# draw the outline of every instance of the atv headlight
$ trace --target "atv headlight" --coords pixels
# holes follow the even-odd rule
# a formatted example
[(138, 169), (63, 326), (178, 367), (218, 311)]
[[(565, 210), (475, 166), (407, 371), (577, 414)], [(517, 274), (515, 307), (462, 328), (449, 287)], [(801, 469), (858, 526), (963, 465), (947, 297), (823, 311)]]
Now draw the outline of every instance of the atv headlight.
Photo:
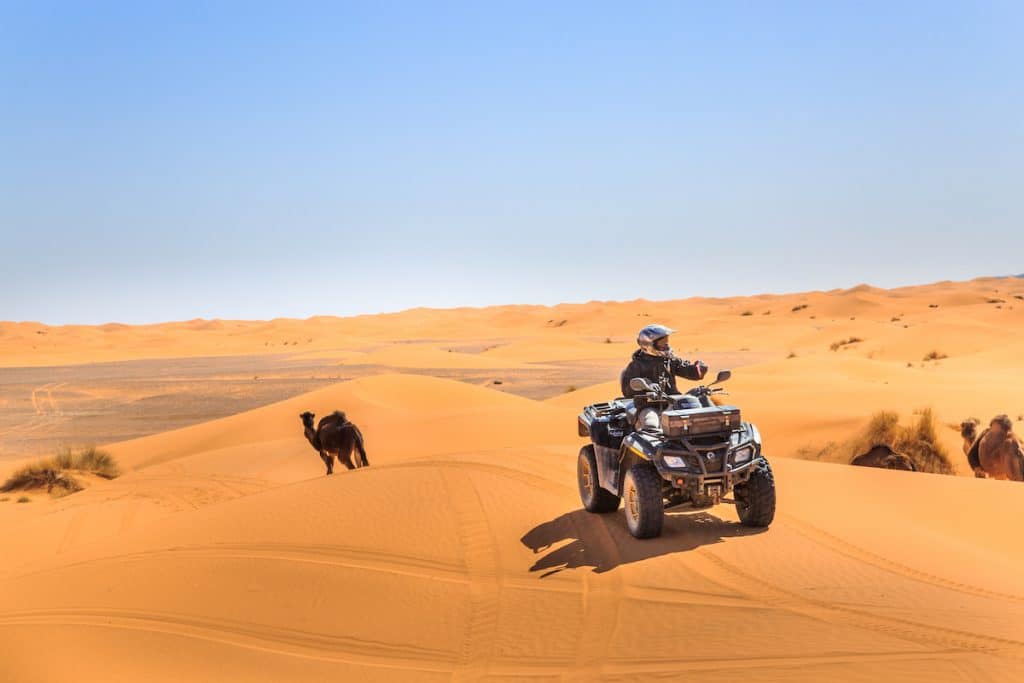
[(750, 461), (754, 452), (754, 447), (749, 445), (736, 450), (733, 454), (733, 463), (738, 464)]
[(680, 457), (676, 456), (663, 456), (663, 460), (665, 465), (670, 468), (686, 468), (686, 463), (684, 459)]

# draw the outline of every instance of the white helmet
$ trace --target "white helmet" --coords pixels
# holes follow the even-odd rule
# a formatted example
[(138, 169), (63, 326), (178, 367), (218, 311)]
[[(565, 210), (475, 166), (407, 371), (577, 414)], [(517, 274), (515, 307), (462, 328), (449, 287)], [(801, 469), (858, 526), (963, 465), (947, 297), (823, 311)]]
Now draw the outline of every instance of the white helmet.
[(655, 346), (655, 342), (674, 333), (674, 330), (663, 325), (657, 324), (653, 324), (647, 326), (640, 330), (637, 338), (637, 342), (643, 352), (649, 355), (661, 357), (667, 357), (672, 355), (672, 348), (658, 349)]

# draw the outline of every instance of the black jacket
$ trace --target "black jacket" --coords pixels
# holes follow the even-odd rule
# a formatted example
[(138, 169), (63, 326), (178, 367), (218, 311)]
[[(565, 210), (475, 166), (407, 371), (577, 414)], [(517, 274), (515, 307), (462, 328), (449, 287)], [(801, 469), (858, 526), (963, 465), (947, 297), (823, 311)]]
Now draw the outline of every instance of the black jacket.
[(706, 370), (706, 366), (694, 364), (676, 357), (664, 357), (652, 356), (639, 349), (633, 353), (631, 361), (621, 373), (620, 380), (622, 396), (630, 398), (636, 394), (629, 387), (630, 380), (637, 377), (642, 377), (650, 381), (661, 385), (668, 394), (679, 394), (675, 379), (676, 375), (695, 382), (702, 379)]

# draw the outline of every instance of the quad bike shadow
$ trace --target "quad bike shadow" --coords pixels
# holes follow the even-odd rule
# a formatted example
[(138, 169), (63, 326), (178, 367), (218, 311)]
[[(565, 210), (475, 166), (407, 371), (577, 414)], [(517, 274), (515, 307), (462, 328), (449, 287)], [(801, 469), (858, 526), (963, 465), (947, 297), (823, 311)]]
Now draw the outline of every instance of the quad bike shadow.
[(581, 509), (563, 515), (534, 527), (521, 538), (521, 542), (536, 554), (543, 554), (530, 568), (530, 572), (543, 572), (539, 578), (544, 578), (567, 569), (592, 568), (595, 573), (602, 573), (623, 565), (665, 555), (690, 551), (703, 546), (722, 542), (726, 538), (748, 536), (764, 533), (767, 529), (747, 527), (735, 522), (726, 521), (706, 511), (686, 510), (665, 515), (662, 536), (638, 544), (624, 524), (621, 515), (611, 514), (596, 515)]

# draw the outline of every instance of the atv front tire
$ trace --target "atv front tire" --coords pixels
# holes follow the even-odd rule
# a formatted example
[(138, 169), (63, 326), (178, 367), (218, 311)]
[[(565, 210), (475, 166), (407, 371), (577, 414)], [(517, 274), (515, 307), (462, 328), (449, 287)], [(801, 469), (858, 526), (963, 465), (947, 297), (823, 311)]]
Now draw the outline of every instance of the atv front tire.
[(662, 480), (656, 469), (650, 463), (637, 463), (631, 467), (625, 475), (623, 490), (624, 508), (628, 530), (634, 537), (640, 539), (657, 537), (661, 534), (664, 517), (664, 503), (662, 493)]
[(580, 496), (584, 507), (587, 511), (595, 513), (608, 513), (618, 509), (620, 498), (600, 486), (596, 459), (593, 445), (588, 445), (581, 448), (578, 459), (577, 474)]
[(737, 513), (742, 524), (749, 527), (768, 527), (774, 519), (776, 504), (776, 494), (773, 473), (767, 460), (763, 460), (755, 465), (750, 477), (746, 483), (736, 487), (735, 493)]

